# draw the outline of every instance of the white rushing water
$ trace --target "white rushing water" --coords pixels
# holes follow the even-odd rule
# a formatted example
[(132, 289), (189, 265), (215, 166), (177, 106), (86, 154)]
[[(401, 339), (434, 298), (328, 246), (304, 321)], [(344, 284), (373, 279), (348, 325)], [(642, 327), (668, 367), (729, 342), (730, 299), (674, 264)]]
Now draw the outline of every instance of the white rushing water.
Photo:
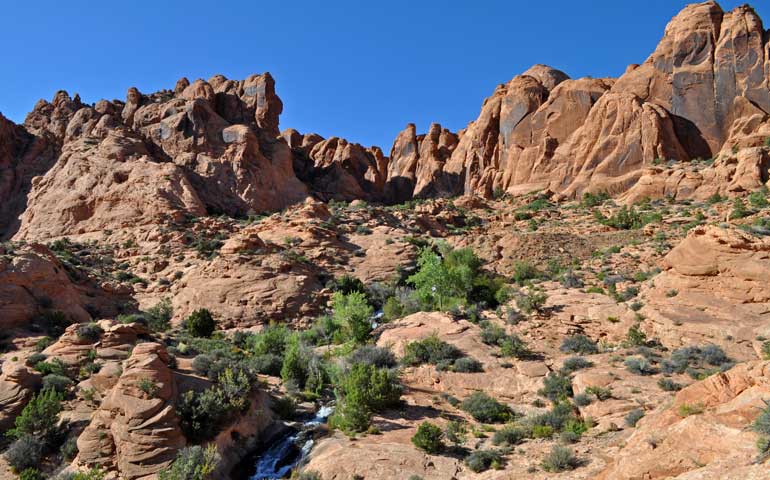
[(327, 420), (335, 408), (329, 405), (324, 405), (318, 410), (313, 418), (303, 424), (299, 431), (292, 431), (277, 440), (256, 459), (255, 472), (249, 480), (265, 480), (286, 478), (296, 466), (302, 462), (310, 452), (314, 444), (312, 436), (312, 431)]

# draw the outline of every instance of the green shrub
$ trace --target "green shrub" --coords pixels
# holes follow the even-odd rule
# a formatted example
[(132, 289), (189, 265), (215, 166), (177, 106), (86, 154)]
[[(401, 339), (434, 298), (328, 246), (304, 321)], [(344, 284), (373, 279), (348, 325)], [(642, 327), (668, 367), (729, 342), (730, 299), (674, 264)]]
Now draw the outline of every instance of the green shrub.
[(439, 339), (435, 333), (421, 340), (412, 342), (406, 345), (402, 361), (404, 364), (414, 366), (426, 363), (437, 365), (444, 362), (453, 362), (457, 359), (462, 357), (463, 353), (455, 346)]
[(438, 253), (427, 247), (422, 249), (418, 258), (418, 271), (406, 280), (416, 288), (414, 294), (425, 310), (446, 310), (463, 303), (485, 303), (491, 308), (496, 307), (498, 302), (498, 291), (504, 287), (501, 280), (482, 271), (484, 262), (469, 248), (453, 249), (446, 244), (440, 244)]
[(47, 374), (43, 379), (43, 389), (53, 390), (60, 393), (64, 393), (75, 383), (67, 377), (61, 375), (53, 374)]
[(592, 395), (596, 397), (600, 401), (604, 401), (612, 398), (612, 392), (611, 388), (598, 386), (590, 386), (585, 389), (585, 393), (588, 395)]
[(492, 440), (494, 445), (499, 445), (503, 444), (509, 446), (519, 445), (527, 436), (526, 431), (520, 427), (508, 425), (495, 432)]
[(221, 426), (229, 417), (232, 410), (227, 403), (222, 391), (214, 386), (201, 392), (187, 391), (181, 395), (177, 404), (177, 412), (180, 418), (180, 425), (188, 441), (192, 443), (198, 443), (207, 440), (217, 434)]
[(191, 336), (207, 338), (212, 335), (216, 328), (216, 322), (208, 309), (197, 309), (188, 316), (184, 323), (184, 328)]
[(77, 441), (77, 437), (70, 437), (63, 443), (60, 449), (61, 454), (64, 459), (70, 461), (75, 458), (78, 452)]
[(626, 344), (629, 346), (645, 346), (647, 343), (647, 338), (645, 333), (641, 329), (638, 323), (630, 327), (627, 333), (626, 338)]
[(465, 462), (469, 469), (476, 473), (483, 472), (491, 468), (498, 469), (502, 467), (503, 459), (500, 453), (494, 450), (476, 450), (466, 457)]
[(770, 455), (770, 402), (765, 401), (765, 406), (757, 417), (752, 423), (751, 428), (754, 432), (758, 433), (760, 437), (757, 442), (757, 447), (759, 451), (759, 459), (761, 460)]
[(38, 467), (43, 457), (43, 454), (47, 446), (44, 439), (35, 435), (29, 434), (23, 434), (16, 439), (8, 448), (5, 452), (4, 456), (8, 463), (15, 471), (21, 472), (28, 469)]
[(333, 319), (337, 324), (342, 326), (347, 338), (354, 340), (357, 343), (365, 343), (369, 338), (372, 328), (372, 323), (371, 319), (373, 312), (373, 308), (368, 304), (365, 293), (354, 291), (348, 294), (337, 292), (333, 295), (332, 299)]
[(682, 385), (676, 382), (669, 378), (662, 378), (658, 380), (657, 384), (662, 390), (667, 391), (677, 391), (681, 389)]
[(595, 194), (590, 192), (584, 192), (581, 202), (581, 206), (588, 208), (592, 208), (602, 204), (611, 197), (605, 192), (599, 192)]
[(365, 431), (369, 426), (372, 412), (381, 411), (399, 404), (402, 389), (395, 371), (387, 369), (381, 369), (374, 366), (361, 363), (354, 364), (336, 380), (337, 387), (335, 391), (337, 399), (337, 409), (330, 421), (332, 426), (349, 433)]
[(39, 362), (34, 365), (34, 369), (41, 373), (43, 375), (55, 374), (57, 375), (66, 376), (67, 371), (67, 367), (59, 358), (55, 358), (48, 362)]
[(543, 460), (542, 465), (543, 469), (549, 472), (561, 472), (575, 469), (581, 464), (571, 449), (560, 445), (554, 445), (550, 451)]
[(47, 357), (45, 354), (41, 353), (34, 353), (28, 357), (25, 363), (28, 366), (33, 366), (33, 367), (37, 364), (45, 361)]
[(598, 353), (597, 343), (584, 335), (578, 334), (564, 339), (560, 347), (560, 351), (567, 353), (575, 353), (583, 355), (589, 355)]
[(183, 448), (179, 451), (175, 459), (169, 468), (160, 472), (159, 477), (160, 480), (206, 480), (211, 478), (220, 460), (216, 445), (210, 445), (205, 448), (197, 445)]
[(513, 357), (523, 359), (530, 357), (532, 353), (523, 341), (516, 334), (507, 334), (503, 328), (493, 324), (485, 320), (482, 324), (481, 338), (484, 343), (490, 345), (495, 345), (500, 347), (502, 356)]
[(247, 342), (249, 344), (251, 352), (256, 355), (260, 355), (271, 354), (279, 357), (283, 357), (287, 342), (291, 334), (290, 330), (284, 325), (279, 325), (271, 324), (262, 331), (250, 337)]
[(34, 396), (15, 420), (15, 427), (9, 433), (13, 436), (19, 438), (25, 435), (33, 435), (37, 438), (52, 438), (58, 431), (58, 416), (62, 409), (62, 395), (54, 390), (43, 390)]
[(649, 223), (661, 222), (663, 216), (658, 213), (648, 213), (644, 214), (640, 212), (633, 206), (631, 207), (623, 206), (608, 217), (604, 216), (599, 210), (594, 210), (594, 217), (600, 223), (616, 229), (622, 229), (626, 230), (633, 229), (638, 229)]
[(582, 357), (570, 357), (565, 359), (560, 370), (562, 373), (569, 374), (582, 369), (589, 368), (594, 366), (593, 362), (587, 360)]
[(78, 338), (94, 343), (98, 342), (103, 332), (103, 330), (98, 324), (94, 323), (90, 323), (79, 326), (76, 331)]
[(340, 277), (335, 279), (327, 284), (327, 288), (330, 288), (336, 292), (339, 292), (345, 295), (355, 292), (362, 293), (366, 293), (366, 288), (361, 280), (348, 274), (345, 274)]
[(731, 368), (733, 363), (719, 346), (711, 344), (701, 346), (692, 346), (682, 347), (673, 351), (669, 359), (662, 363), (662, 371), (667, 374), (676, 373), (687, 373), (694, 378), (701, 379), (708, 375), (717, 371), (722, 371)]
[(28, 468), (24, 470), (19, 474), (19, 480), (44, 480), (45, 478), (41, 472), (35, 468)]
[(475, 392), (462, 402), (461, 408), (472, 416), (476, 420), (483, 423), (502, 423), (510, 420), (513, 416), (513, 412), (508, 406), (501, 403), (483, 392)]
[(770, 206), (770, 202), (768, 202), (767, 197), (768, 191), (766, 187), (763, 187), (762, 189), (754, 192), (749, 195), (748, 200), (752, 207), (759, 208), (764, 208)]
[(633, 373), (640, 375), (651, 375), (658, 372), (657, 370), (647, 359), (638, 357), (629, 357), (625, 359), (624, 364), (627, 370)]
[(482, 364), (478, 360), (468, 357), (463, 357), (455, 360), (452, 366), (452, 371), (460, 373), (475, 373), (482, 372), (483, 368)]
[(643, 410), (639, 409), (634, 409), (627, 414), (624, 419), (626, 425), (630, 427), (635, 427), (638, 422), (645, 414)]
[(146, 311), (147, 324), (150, 329), (155, 332), (164, 332), (170, 328), (170, 322), (173, 315), (173, 308), (169, 299), (163, 299)]
[(570, 376), (555, 372), (550, 372), (544, 379), (543, 389), (538, 390), (538, 394), (554, 402), (561, 401), (573, 395), (573, 391)]
[(444, 450), (445, 446), (443, 440), (443, 432), (439, 427), (429, 422), (423, 421), (419, 426), (416, 432), (411, 439), (412, 443), (419, 449), (427, 453), (434, 454), (438, 453)]
[(584, 393), (583, 393), (576, 395), (573, 397), (573, 401), (576, 406), (580, 407), (582, 406), (586, 406), (592, 403), (592, 401), (588, 395)]
[(378, 368), (393, 368), (397, 366), (397, 361), (392, 351), (388, 348), (369, 345), (365, 345), (355, 350), (348, 358), (348, 362), (351, 364), (359, 363), (374, 366)]
[(687, 403), (682, 403), (678, 409), (678, 413), (682, 418), (692, 415), (703, 413), (704, 407), (702, 403), (689, 404)]
[(528, 280), (536, 279), (540, 276), (540, 272), (538, 271), (536, 267), (529, 262), (524, 260), (525, 261), (516, 261), (513, 266), (514, 271), (512, 277), (514, 281), (520, 284), (524, 284)]
[(72, 321), (63, 312), (56, 310), (50, 310), (42, 313), (33, 324), (37, 327), (41, 328), (48, 336), (58, 338), (63, 334), (66, 327), (72, 324)]
[(761, 350), (761, 354), (763, 359), (766, 360), (770, 360), (770, 341), (765, 341), (762, 343)]
[(150, 398), (154, 398), (160, 390), (160, 386), (151, 379), (147, 377), (144, 377), (137, 380), (136, 386)]
[(456, 446), (462, 445), (464, 443), (467, 431), (465, 424), (459, 421), (449, 421), (445, 428), (444, 433), (446, 440)]
[(399, 318), (403, 316), (404, 312), (403, 306), (399, 300), (395, 297), (389, 297), (385, 302), (383, 306), (383, 315), (386, 320), (391, 321)]
[(744, 218), (752, 213), (747, 209), (747, 208), (744, 202), (741, 198), (735, 198), (733, 201), (732, 209), (729, 215), (729, 219), (734, 220)]
[(547, 299), (546, 293), (540, 289), (530, 287), (524, 292), (516, 296), (516, 305), (521, 312), (528, 315), (534, 312), (538, 312), (542, 311)]

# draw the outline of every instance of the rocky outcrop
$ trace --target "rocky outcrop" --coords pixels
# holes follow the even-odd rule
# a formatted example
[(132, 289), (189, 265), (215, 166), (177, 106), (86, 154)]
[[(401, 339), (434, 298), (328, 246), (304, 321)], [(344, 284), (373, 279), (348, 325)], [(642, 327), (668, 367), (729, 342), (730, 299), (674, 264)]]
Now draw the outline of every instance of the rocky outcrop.
[(397, 137), (390, 152), (385, 197), (391, 203), (401, 203), (412, 198), (418, 198), (442, 196), (450, 195), (452, 182), (444, 179), (443, 171), (445, 164), (458, 144), (458, 136), (435, 123), (430, 126), (428, 133), (424, 135), (417, 135), (415, 124), (410, 124)]
[(41, 383), (41, 376), (27, 367), (17, 362), (5, 362), (2, 366), (2, 372), (0, 375), (0, 430), (5, 431), (13, 426), (16, 417), (19, 415)]
[[(770, 240), (759, 238), (736, 229), (726, 229), (714, 226), (692, 228), (688, 236), (665, 257), (666, 270), (655, 278), (654, 285), (645, 295), (647, 302), (643, 310), (652, 333), (670, 347), (716, 342), (724, 344), (724, 348), (735, 358), (741, 360), (755, 359), (760, 346), (755, 338), (770, 335), (767, 312), (770, 305), (770, 290), (768, 286), (770, 271)], [(735, 340), (730, 342), (722, 340), (728, 338)]]
[(387, 176), (388, 159), (378, 147), (367, 148), (338, 137), (326, 139), (314, 134), (302, 135), (293, 130), (283, 132), (283, 138), (294, 150), (294, 169), (298, 177), (308, 184), (315, 196), (324, 201), (333, 200), (351, 201), (356, 199), (373, 200), (383, 200), (383, 192)]
[[(641, 420), (637, 428), (598, 479), (617, 480), (674, 478), (681, 479), (710, 478), (763, 478), (767, 473), (766, 465), (755, 464), (757, 435), (747, 428), (765, 406), (764, 402), (770, 395), (770, 364), (766, 362), (751, 362), (737, 366), (726, 373), (719, 373), (679, 391), (672, 405), (661, 407)], [(683, 405), (697, 405), (704, 409), (704, 413), (686, 416), (679, 412)]]
[(124, 292), (120, 292), (108, 285), (97, 285), (87, 280), (76, 283), (69, 277), (63, 264), (44, 246), (35, 244), (21, 247), (6, 246), (0, 248), (0, 326), (7, 329), (26, 325), (31, 319), (47, 310), (60, 311), (72, 321), (79, 322), (91, 320), (91, 312), (98, 312), (104, 315), (115, 313), (116, 304), (128, 300)]
[[(132, 479), (143, 478), (156, 474), (172, 463), (178, 449), (186, 445), (174, 406), (176, 388), (172, 370), (168, 367), (169, 357), (164, 347), (156, 342), (139, 343), (134, 349), (117, 383), (106, 397), (77, 441), (79, 452), (74, 464), (88, 466), (97, 465), (112, 471), (116, 471), (120, 478)], [(152, 386), (143, 389), (139, 386)]]
[(163, 91), (145, 96), (135, 88), (129, 89), (125, 103), (101, 101), (92, 107), (70, 99), (66, 92), (58, 92), (53, 102), (40, 101), (25, 122), (26, 129), (33, 134), (53, 136), (60, 149), (59, 158), (51, 169), (32, 181), (32, 190), (16, 238), (46, 238), (179, 220), (184, 217), (220, 213), (238, 216), (279, 209), (306, 198), (307, 189), (293, 174), (291, 151), (285, 143), (275, 138), (278, 134), (278, 117), (283, 107), (268, 73), (237, 82), (217, 75), (209, 81), (179, 81), (175, 92)]

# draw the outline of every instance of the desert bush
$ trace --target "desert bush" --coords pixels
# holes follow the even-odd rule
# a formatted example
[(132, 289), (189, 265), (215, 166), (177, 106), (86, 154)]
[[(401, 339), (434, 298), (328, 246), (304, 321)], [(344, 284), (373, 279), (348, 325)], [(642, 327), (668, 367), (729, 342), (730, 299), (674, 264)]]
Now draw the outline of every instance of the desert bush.
[(642, 375), (651, 375), (657, 373), (657, 369), (645, 358), (641, 357), (629, 357), (625, 359), (624, 364), (627, 370), (635, 374)]
[(47, 310), (40, 315), (33, 323), (33, 326), (40, 328), (50, 337), (58, 338), (63, 334), (66, 327), (73, 323), (63, 312), (56, 310)]
[(147, 377), (144, 377), (137, 380), (136, 387), (144, 393), (150, 398), (154, 398), (160, 390), (160, 386), (155, 382), (151, 379)]
[(662, 390), (667, 391), (677, 391), (681, 389), (682, 385), (676, 382), (669, 378), (662, 378), (658, 380), (657, 384)]
[(333, 280), (327, 284), (327, 288), (331, 288), (334, 292), (339, 292), (345, 295), (355, 292), (362, 293), (366, 293), (366, 288), (361, 280), (348, 274), (345, 274), (340, 277)]
[(703, 413), (704, 407), (702, 403), (696, 403), (692, 404), (686, 403), (682, 403), (677, 410), (679, 415), (684, 418), (688, 416)]
[(498, 278), (486, 273), (482, 269), (484, 262), (470, 248), (453, 249), (446, 244), (440, 244), (437, 252), (427, 247), (422, 249), (418, 258), (418, 271), (406, 280), (416, 288), (414, 294), (425, 310), (444, 310), (463, 303), (484, 303), (491, 308), (496, 307), (499, 302), (498, 292), (504, 287), (503, 282)]
[(537, 431), (539, 427), (546, 427), (549, 432), (546, 436), (550, 437), (555, 432), (562, 431), (569, 422), (577, 421), (573, 407), (567, 401), (558, 401), (549, 411), (542, 413), (528, 416), (523, 423), (529, 427), (537, 437)]
[(19, 480), (44, 480), (45, 478), (41, 472), (35, 468), (28, 468), (24, 470), (19, 474)]
[(565, 359), (560, 370), (562, 373), (569, 374), (582, 369), (593, 367), (594, 363), (582, 357), (570, 357)]
[(65, 364), (58, 358), (54, 358), (49, 362), (45, 361), (36, 363), (34, 366), (34, 369), (39, 372), (43, 375), (55, 374), (65, 376), (67, 372), (67, 368)]
[(466, 457), (465, 462), (469, 469), (476, 473), (483, 472), (491, 468), (497, 469), (502, 467), (503, 459), (501, 454), (495, 450), (476, 450)]
[(549, 472), (560, 472), (572, 470), (578, 467), (580, 463), (574, 453), (570, 448), (559, 445), (554, 445), (550, 451), (543, 460), (542, 465), (543, 469)]
[(710, 344), (702, 346), (689, 346), (680, 348), (673, 351), (669, 359), (662, 362), (662, 369), (665, 374), (678, 373), (687, 373), (694, 378), (699, 379), (707, 375), (716, 371), (722, 371), (732, 367), (733, 361), (727, 357), (723, 350), (717, 345)]
[(184, 328), (191, 336), (207, 338), (211, 336), (216, 328), (216, 323), (209, 310), (204, 308), (193, 311), (184, 322)]
[(15, 427), (9, 431), (9, 435), (19, 438), (25, 435), (33, 435), (38, 438), (42, 438), (51, 439), (58, 431), (58, 416), (62, 409), (62, 395), (54, 390), (46, 389), (33, 396), (30, 401), (24, 408), (21, 413), (15, 420)]
[(538, 390), (538, 394), (555, 402), (563, 400), (573, 395), (573, 391), (570, 376), (555, 372), (550, 372), (544, 379), (544, 383), (542, 388)]
[(374, 345), (366, 345), (358, 348), (348, 357), (348, 362), (352, 364), (360, 363), (363, 364), (372, 365), (378, 368), (393, 368), (397, 366), (397, 361), (394, 354), (389, 348), (373, 346)]
[(280, 376), (283, 363), (283, 358), (272, 354), (265, 354), (250, 358), (247, 364), (254, 372), (265, 375), (276, 376)]
[(249, 337), (245, 343), (248, 345), (251, 352), (256, 355), (261, 355), (270, 354), (281, 357), (283, 356), (291, 331), (284, 325), (271, 324), (260, 332)]
[(231, 412), (222, 392), (217, 387), (211, 387), (201, 392), (189, 391), (182, 394), (177, 403), (177, 412), (180, 418), (180, 425), (188, 441), (192, 443), (199, 443), (213, 437), (218, 433), (223, 423), (228, 419)]
[(647, 344), (647, 338), (645, 333), (641, 329), (638, 323), (630, 327), (627, 333), (625, 342), (627, 346), (643, 346)]
[(562, 275), (559, 280), (560, 284), (565, 288), (575, 289), (576, 288), (582, 288), (584, 285), (582, 278), (571, 270), (569, 270)]
[(47, 357), (45, 354), (41, 353), (34, 353), (27, 358), (26, 362), (25, 362), (27, 366), (34, 366), (39, 363), (45, 361)]
[(211, 477), (221, 459), (214, 444), (205, 448), (197, 445), (183, 448), (177, 454), (175, 459), (169, 468), (160, 472), (159, 477), (160, 480), (207, 480)]
[(462, 357), (455, 360), (452, 366), (452, 371), (460, 373), (473, 373), (482, 372), (483, 368), (482, 364), (478, 360), (468, 357)]
[(155, 332), (164, 332), (170, 328), (170, 321), (173, 315), (173, 309), (169, 299), (163, 299), (145, 312), (148, 327)]
[(608, 217), (603, 215), (599, 210), (594, 210), (594, 217), (600, 223), (616, 229), (622, 229), (626, 230), (633, 229), (637, 229), (642, 227), (649, 223), (661, 222), (663, 216), (659, 213), (642, 213), (633, 206), (629, 207), (623, 206)]
[(765, 401), (765, 407), (760, 412), (760, 413), (751, 425), (751, 429), (760, 436), (757, 442), (757, 447), (759, 451), (759, 459), (761, 460), (770, 455), (770, 402)]
[(76, 331), (78, 338), (94, 343), (98, 342), (103, 332), (103, 330), (98, 324), (94, 323), (90, 323), (79, 326)]
[(500, 423), (505, 422), (513, 417), (513, 412), (508, 406), (501, 403), (483, 392), (474, 392), (462, 402), (461, 408), (472, 416), (476, 420), (483, 423)]
[(515, 446), (522, 442), (527, 436), (527, 432), (523, 429), (517, 426), (507, 425), (494, 433), (492, 440), (494, 445), (502, 445)]
[(564, 339), (560, 347), (560, 351), (567, 353), (574, 353), (584, 355), (596, 354), (598, 351), (597, 343), (584, 335), (578, 334)]
[(611, 388), (606, 387), (594, 386), (590, 386), (585, 389), (585, 393), (588, 395), (592, 395), (596, 397), (600, 401), (604, 401), (612, 398), (612, 392)]
[(75, 383), (67, 377), (61, 375), (53, 374), (47, 374), (43, 379), (43, 389), (48, 389), (53, 390), (57, 392), (61, 393), (65, 392)]
[(521, 312), (528, 315), (534, 312), (541, 312), (547, 300), (547, 295), (543, 290), (536, 288), (530, 287), (525, 290), (527, 291), (522, 292), (516, 296), (516, 305)]
[(75, 458), (78, 452), (77, 441), (77, 437), (70, 437), (64, 442), (60, 448), (60, 453), (64, 459), (70, 461)]
[(29, 469), (38, 467), (43, 457), (44, 452), (47, 447), (46, 442), (43, 438), (30, 434), (24, 434), (20, 436), (9, 446), (4, 455), (8, 463), (15, 471), (20, 472)]
[(419, 449), (427, 453), (434, 454), (441, 452), (445, 447), (443, 440), (443, 432), (439, 427), (429, 422), (425, 421), (420, 424), (416, 432), (411, 439), (412, 443)]
[(624, 419), (625, 424), (630, 427), (635, 427), (638, 422), (645, 414), (643, 410), (639, 409), (634, 409), (627, 414)]
[(538, 270), (534, 265), (524, 259), (523, 261), (516, 261), (513, 266), (514, 271), (512, 277), (514, 281), (520, 284), (524, 284), (528, 280), (536, 279), (540, 276), (540, 272)]
[(590, 397), (586, 394), (582, 393), (577, 395), (573, 396), (573, 401), (575, 405), (579, 407), (584, 406), (586, 406), (592, 403), (592, 401)]
[(415, 366), (427, 363), (435, 365), (445, 362), (453, 362), (457, 359), (462, 357), (463, 353), (455, 346), (439, 339), (436, 334), (433, 334), (421, 340), (412, 342), (406, 345), (404, 355), (402, 362), (407, 365)]
[(453, 445), (458, 446), (464, 443), (467, 431), (465, 424), (459, 421), (449, 421), (445, 428), (444, 433), (446, 440), (453, 444)]

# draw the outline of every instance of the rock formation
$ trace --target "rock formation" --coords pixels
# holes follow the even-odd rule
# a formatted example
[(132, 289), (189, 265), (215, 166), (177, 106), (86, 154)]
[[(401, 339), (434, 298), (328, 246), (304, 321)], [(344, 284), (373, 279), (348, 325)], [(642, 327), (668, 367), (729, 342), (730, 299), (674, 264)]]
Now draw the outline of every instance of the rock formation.
[[(174, 406), (176, 391), (173, 374), (168, 366), (169, 356), (164, 347), (156, 342), (139, 343), (134, 349), (117, 383), (103, 401), (88, 426), (78, 439), (79, 454), (76, 463), (83, 465), (103, 465), (118, 472), (121, 478), (131, 479), (142, 478), (155, 474), (170, 464), (178, 449), (186, 445)], [(139, 387), (152, 384), (151, 392)]]

